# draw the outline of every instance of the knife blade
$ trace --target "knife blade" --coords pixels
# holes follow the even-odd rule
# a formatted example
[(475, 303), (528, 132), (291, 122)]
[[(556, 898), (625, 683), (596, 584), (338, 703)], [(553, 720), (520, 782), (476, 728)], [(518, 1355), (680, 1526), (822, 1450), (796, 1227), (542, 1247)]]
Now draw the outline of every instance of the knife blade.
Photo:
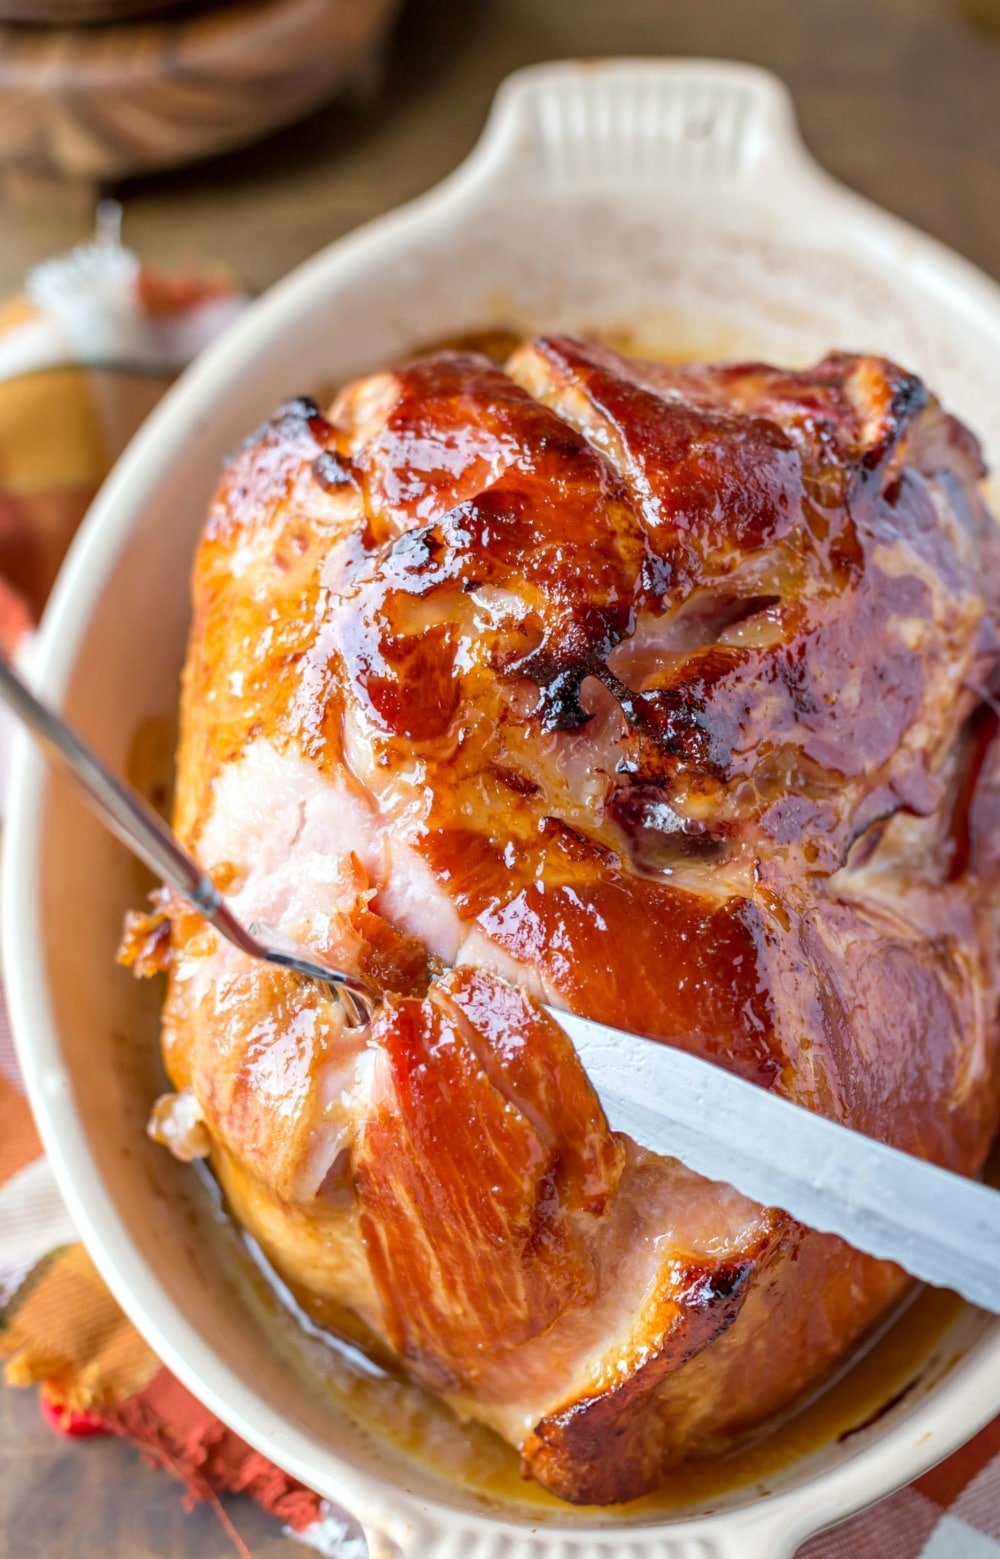
[(758, 1203), (783, 1210), (810, 1228), (842, 1237), (854, 1248), (894, 1263), (931, 1285), (950, 1289), (994, 1314), (1000, 1314), (1000, 1191), (930, 1164), (810, 1112), (691, 1054), (551, 1007), (547, 1009), (571, 1039), (600, 1098), (610, 1124), (650, 1150), (679, 1159), (698, 1174), (729, 1184)]

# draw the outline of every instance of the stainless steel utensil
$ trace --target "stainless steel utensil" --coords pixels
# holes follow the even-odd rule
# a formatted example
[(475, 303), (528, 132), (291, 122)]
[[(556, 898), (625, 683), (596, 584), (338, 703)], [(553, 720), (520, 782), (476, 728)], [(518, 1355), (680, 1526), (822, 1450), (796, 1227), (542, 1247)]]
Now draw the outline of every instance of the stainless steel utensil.
[(161, 879), (193, 905), (229, 941), (247, 955), (284, 967), (324, 985), (343, 1003), (349, 1021), (356, 1026), (366, 1023), (378, 1000), (374, 992), (361, 979), (330, 967), (281, 931), (258, 922), (243, 926), (211, 879), (182, 847), (170, 828), (136, 790), (112, 772), (77, 733), (61, 717), (41, 702), (7, 659), (0, 656), (0, 695), (34, 734), (48, 756), (70, 775), (102, 822)]
[(895, 1263), (934, 1286), (951, 1289), (991, 1312), (1000, 1315), (1000, 1191), (933, 1165), (817, 1115), (683, 1051), (557, 1010), (553, 1015), (567, 1031), (604, 1106), (610, 1124), (652, 1150), (677, 1158), (705, 1177), (730, 1184), (762, 1205), (782, 1208), (808, 1227), (841, 1236), (853, 1247)]

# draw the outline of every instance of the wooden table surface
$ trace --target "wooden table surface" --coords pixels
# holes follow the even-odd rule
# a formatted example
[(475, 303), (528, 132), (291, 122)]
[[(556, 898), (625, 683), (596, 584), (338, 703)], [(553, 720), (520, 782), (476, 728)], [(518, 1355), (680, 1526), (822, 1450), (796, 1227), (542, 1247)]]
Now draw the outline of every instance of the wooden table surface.
[[(1000, 19), (994, 33), (971, 24), (967, 11), (1000, 9), (996, 0), (874, 0), (412, 0), (388, 57), (381, 96), (364, 111), (333, 108), (254, 150), (122, 190), (126, 238), (149, 260), (168, 264), (223, 260), (259, 290), (333, 238), (429, 186), (452, 168), (474, 144), (498, 81), (520, 65), (551, 58), (622, 53), (730, 57), (761, 63), (783, 76), (794, 94), (806, 140), (819, 159), (842, 180), (947, 242), (996, 276), (1000, 271)], [(235, 1550), (210, 1508), (185, 1515), (170, 1480), (147, 1469), (127, 1445), (107, 1440), (70, 1442), (54, 1438), (41, 1424), (33, 1394), (0, 1390), (0, 1555), (20, 1559), (180, 1557), (222, 1559)], [(36, 197), (33, 203), (0, 205), (0, 296), (17, 289), (26, 267), (88, 235), (92, 218), (81, 202)], [(255, 1559), (302, 1554), (245, 1500), (227, 1510)]]

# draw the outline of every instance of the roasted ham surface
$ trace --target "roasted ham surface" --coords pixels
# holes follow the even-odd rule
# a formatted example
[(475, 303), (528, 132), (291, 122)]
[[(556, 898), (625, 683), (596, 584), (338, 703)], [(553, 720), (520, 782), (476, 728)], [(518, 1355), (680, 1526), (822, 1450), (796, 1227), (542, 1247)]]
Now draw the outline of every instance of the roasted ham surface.
[(386, 992), (370, 1032), (351, 1030), (318, 991), (241, 956), (176, 901), (130, 926), (125, 951), (140, 973), (169, 965), (163, 1048), (184, 1121), (206, 1145), (235, 1212), (301, 1294), (353, 1336), (516, 1445), (528, 1473), (571, 1501), (623, 1501), (663, 1482), (672, 1461), (726, 1447), (820, 1381), (904, 1289), (904, 1275), (611, 1132), (573, 1048), (541, 1000), (686, 1048), (812, 1109), (963, 1173), (980, 1170), (1000, 1117), (996, 979), (1000, 773), (991, 682), (998, 659), (1000, 537), (977, 492), (983, 469), (975, 441), (911, 375), (881, 359), (835, 355), (802, 373), (755, 365), (676, 367), (629, 360), (581, 340), (548, 336), (520, 345), (503, 369), (476, 354), (435, 354), (349, 385), (325, 416), (309, 400), (288, 404), (233, 457), (221, 481), (197, 554), (176, 793), (176, 828), (244, 918), (277, 925)]

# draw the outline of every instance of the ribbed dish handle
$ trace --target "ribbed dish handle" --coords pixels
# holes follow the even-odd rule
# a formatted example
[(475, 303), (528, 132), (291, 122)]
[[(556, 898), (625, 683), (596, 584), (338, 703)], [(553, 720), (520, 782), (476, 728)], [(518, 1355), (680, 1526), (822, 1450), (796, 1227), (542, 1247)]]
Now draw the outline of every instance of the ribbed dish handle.
[(641, 1529), (623, 1527), (618, 1535), (611, 1531), (599, 1537), (582, 1532), (577, 1537), (565, 1530), (546, 1532), (544, 1525), (530, 1532), (498, 1523), (493, 1530), (471, 1529), (457, 1512), (451, 1517), (394, 1521), (392, 1536), (366, 1526), (369, 1559), (792, 1559), (803, 1534), (789, 1536), (787, 1527), (775, 1522), (765, 1504), (751, 1509), (716, 1515), (669, 1530), (662, 1528), (645, 1533)]
[(533, 67), (516, 73), (501, 87), (474, 160), (494, 160), (563, 193), (582, 188), (679, 186), (687, 183), (726, 185), (816, 169), (800, 141), (791, 100), (784, 86), (768, 72), (738, 63), (695, 60), (597, 60)]

